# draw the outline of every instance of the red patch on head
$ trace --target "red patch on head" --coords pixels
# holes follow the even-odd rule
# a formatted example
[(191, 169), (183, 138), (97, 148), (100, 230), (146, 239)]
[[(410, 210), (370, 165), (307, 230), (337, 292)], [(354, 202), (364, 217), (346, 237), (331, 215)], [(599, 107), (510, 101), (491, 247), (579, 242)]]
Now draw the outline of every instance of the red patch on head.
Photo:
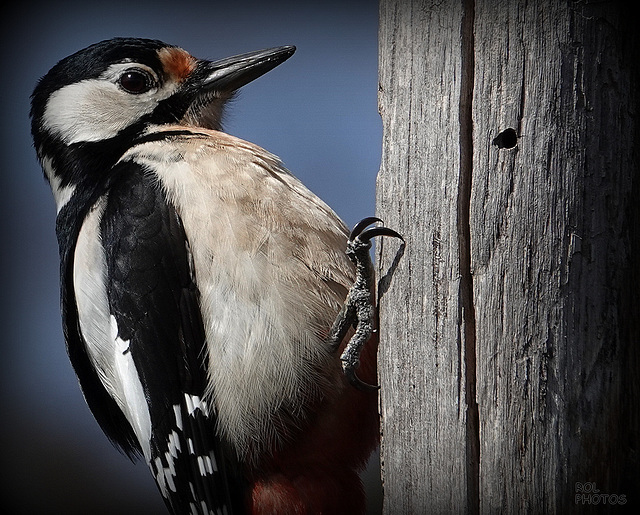
[(169, 48), (163, 48), (158, 51), (159, 58), (166, 73), (175, 81), (180, 82), (186, 79), (196, 67), (197, 60), (187, 52), (180, 48), (173, 47)]

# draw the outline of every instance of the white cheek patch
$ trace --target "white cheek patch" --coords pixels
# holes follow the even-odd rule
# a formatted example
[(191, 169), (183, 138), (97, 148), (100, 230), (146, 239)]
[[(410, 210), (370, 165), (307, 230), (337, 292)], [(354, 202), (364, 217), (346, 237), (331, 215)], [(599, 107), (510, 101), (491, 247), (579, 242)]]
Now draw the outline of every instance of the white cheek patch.
[(92, 79), (66, 86), (52, 94), (47, 104), (43, 119), (45, 128), (62, 139), (67, 144), (97, 141), (113, 137), (140, 117), (152, 111), (155, 103), (141, 101), (132, 102), (133, 95), (129, 95), (119, 90), (118, 85), (99, 79)]
[(120, 88), (117, 83), (118, 77), (126, 70), (134, 68), (142, 68), (151, 73), (148, 67), (133, 63), (123, 62), (111, 66), (98, 78), (86, 80), (65, 86), (53, 93), (48, 100), (43, 117), (44, 128), (62, 139), (65, 144), (98, 141), (114, 137), (122, 130), (135, 122), (143, 116), (152, 112), (159, 102), (172, 94), (178, 86), (176, 82), (168, 82), (143, 94), (130, 94)]

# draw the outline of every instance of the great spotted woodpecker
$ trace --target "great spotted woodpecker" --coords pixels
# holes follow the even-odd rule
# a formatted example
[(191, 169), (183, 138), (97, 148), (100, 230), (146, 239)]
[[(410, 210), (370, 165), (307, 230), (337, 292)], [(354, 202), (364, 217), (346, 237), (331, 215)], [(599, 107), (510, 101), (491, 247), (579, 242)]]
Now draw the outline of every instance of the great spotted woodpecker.
[(350, 235), (334, 212), (287, 171), (276, 157), (257, 146), (221, 132), (222, 108), (236, 90), (289, 58), (295, 49), (289, 46), (245, 54), (213, 62), (197, 59), (182, 49), (154, 40), (119, 38), (97, 43), (60, 61), (40, 80), (32, 96), (32, 132), (36, 151), (55, 198), (60, 255), (63, 326), (68, 352), (88, 405), (107, 436), (130, 457), (143, 456), (170, 511), (175, 514), (250, 513), (316, 514), (361, 513), (365, 503), (358, 473), (378, 441), (377, 400), (365, 385), (376, 381), (369, 247), (372, 236), (398, 234), (384, 227), (367, 228), (378, 219), (365, 219)]

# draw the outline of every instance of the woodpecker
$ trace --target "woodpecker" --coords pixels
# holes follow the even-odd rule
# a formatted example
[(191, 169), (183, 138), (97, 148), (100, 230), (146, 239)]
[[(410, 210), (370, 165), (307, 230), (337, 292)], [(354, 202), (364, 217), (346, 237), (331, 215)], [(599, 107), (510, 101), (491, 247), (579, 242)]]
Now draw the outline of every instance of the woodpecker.
[(368, 252), (373, 236), (401, 236), (368, 217), (349, 233), (337, 215), (286, 169), (277, 157), (257, 146), (222, 132), (221, 121), (225, 104), (239, 88), (284, 62), (296, 51), (294, 46), (278, 47), (215, 61), (199, 60), (180, 48), (153, 39), (119, 38), (98, 42), (58, 62), (38, 83), (32, 95), (31, 115), (33, 143), (57, 207), (56, 229), (61, 263), (61, 306), (67, 350), (88, 406), (107, 437), (130, 458), (144, 458), (171, 514), (316, 514), (363, 513), (365, 500), (358, 474), (378, 440), (377, 398), (369, 384), (376, 382), (372, 272)]

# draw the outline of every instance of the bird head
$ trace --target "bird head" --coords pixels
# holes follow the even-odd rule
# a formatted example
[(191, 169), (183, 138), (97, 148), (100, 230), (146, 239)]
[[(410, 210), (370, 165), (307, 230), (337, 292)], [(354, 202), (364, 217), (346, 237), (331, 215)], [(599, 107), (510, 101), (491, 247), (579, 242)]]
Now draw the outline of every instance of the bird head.
[(38, 83), (32, 95), (31, 120), (35, 147), (46, 174), (53, 187), (74, 183), (73, 175), (79, 161), (100, 159), (104, 169), (106, 156), (116, 160), (150, 125), (179, 124), (220, 130), (223, 106), (239, 88), (264, 74), (289, 58), (296, 51), (294, 46), (286, 46), (247, 53), (215, 61), (197, 59), (181, 48), (155, 40), (127, 38), (116, 38), (97, 43), (75, 53), (57, 63)]

